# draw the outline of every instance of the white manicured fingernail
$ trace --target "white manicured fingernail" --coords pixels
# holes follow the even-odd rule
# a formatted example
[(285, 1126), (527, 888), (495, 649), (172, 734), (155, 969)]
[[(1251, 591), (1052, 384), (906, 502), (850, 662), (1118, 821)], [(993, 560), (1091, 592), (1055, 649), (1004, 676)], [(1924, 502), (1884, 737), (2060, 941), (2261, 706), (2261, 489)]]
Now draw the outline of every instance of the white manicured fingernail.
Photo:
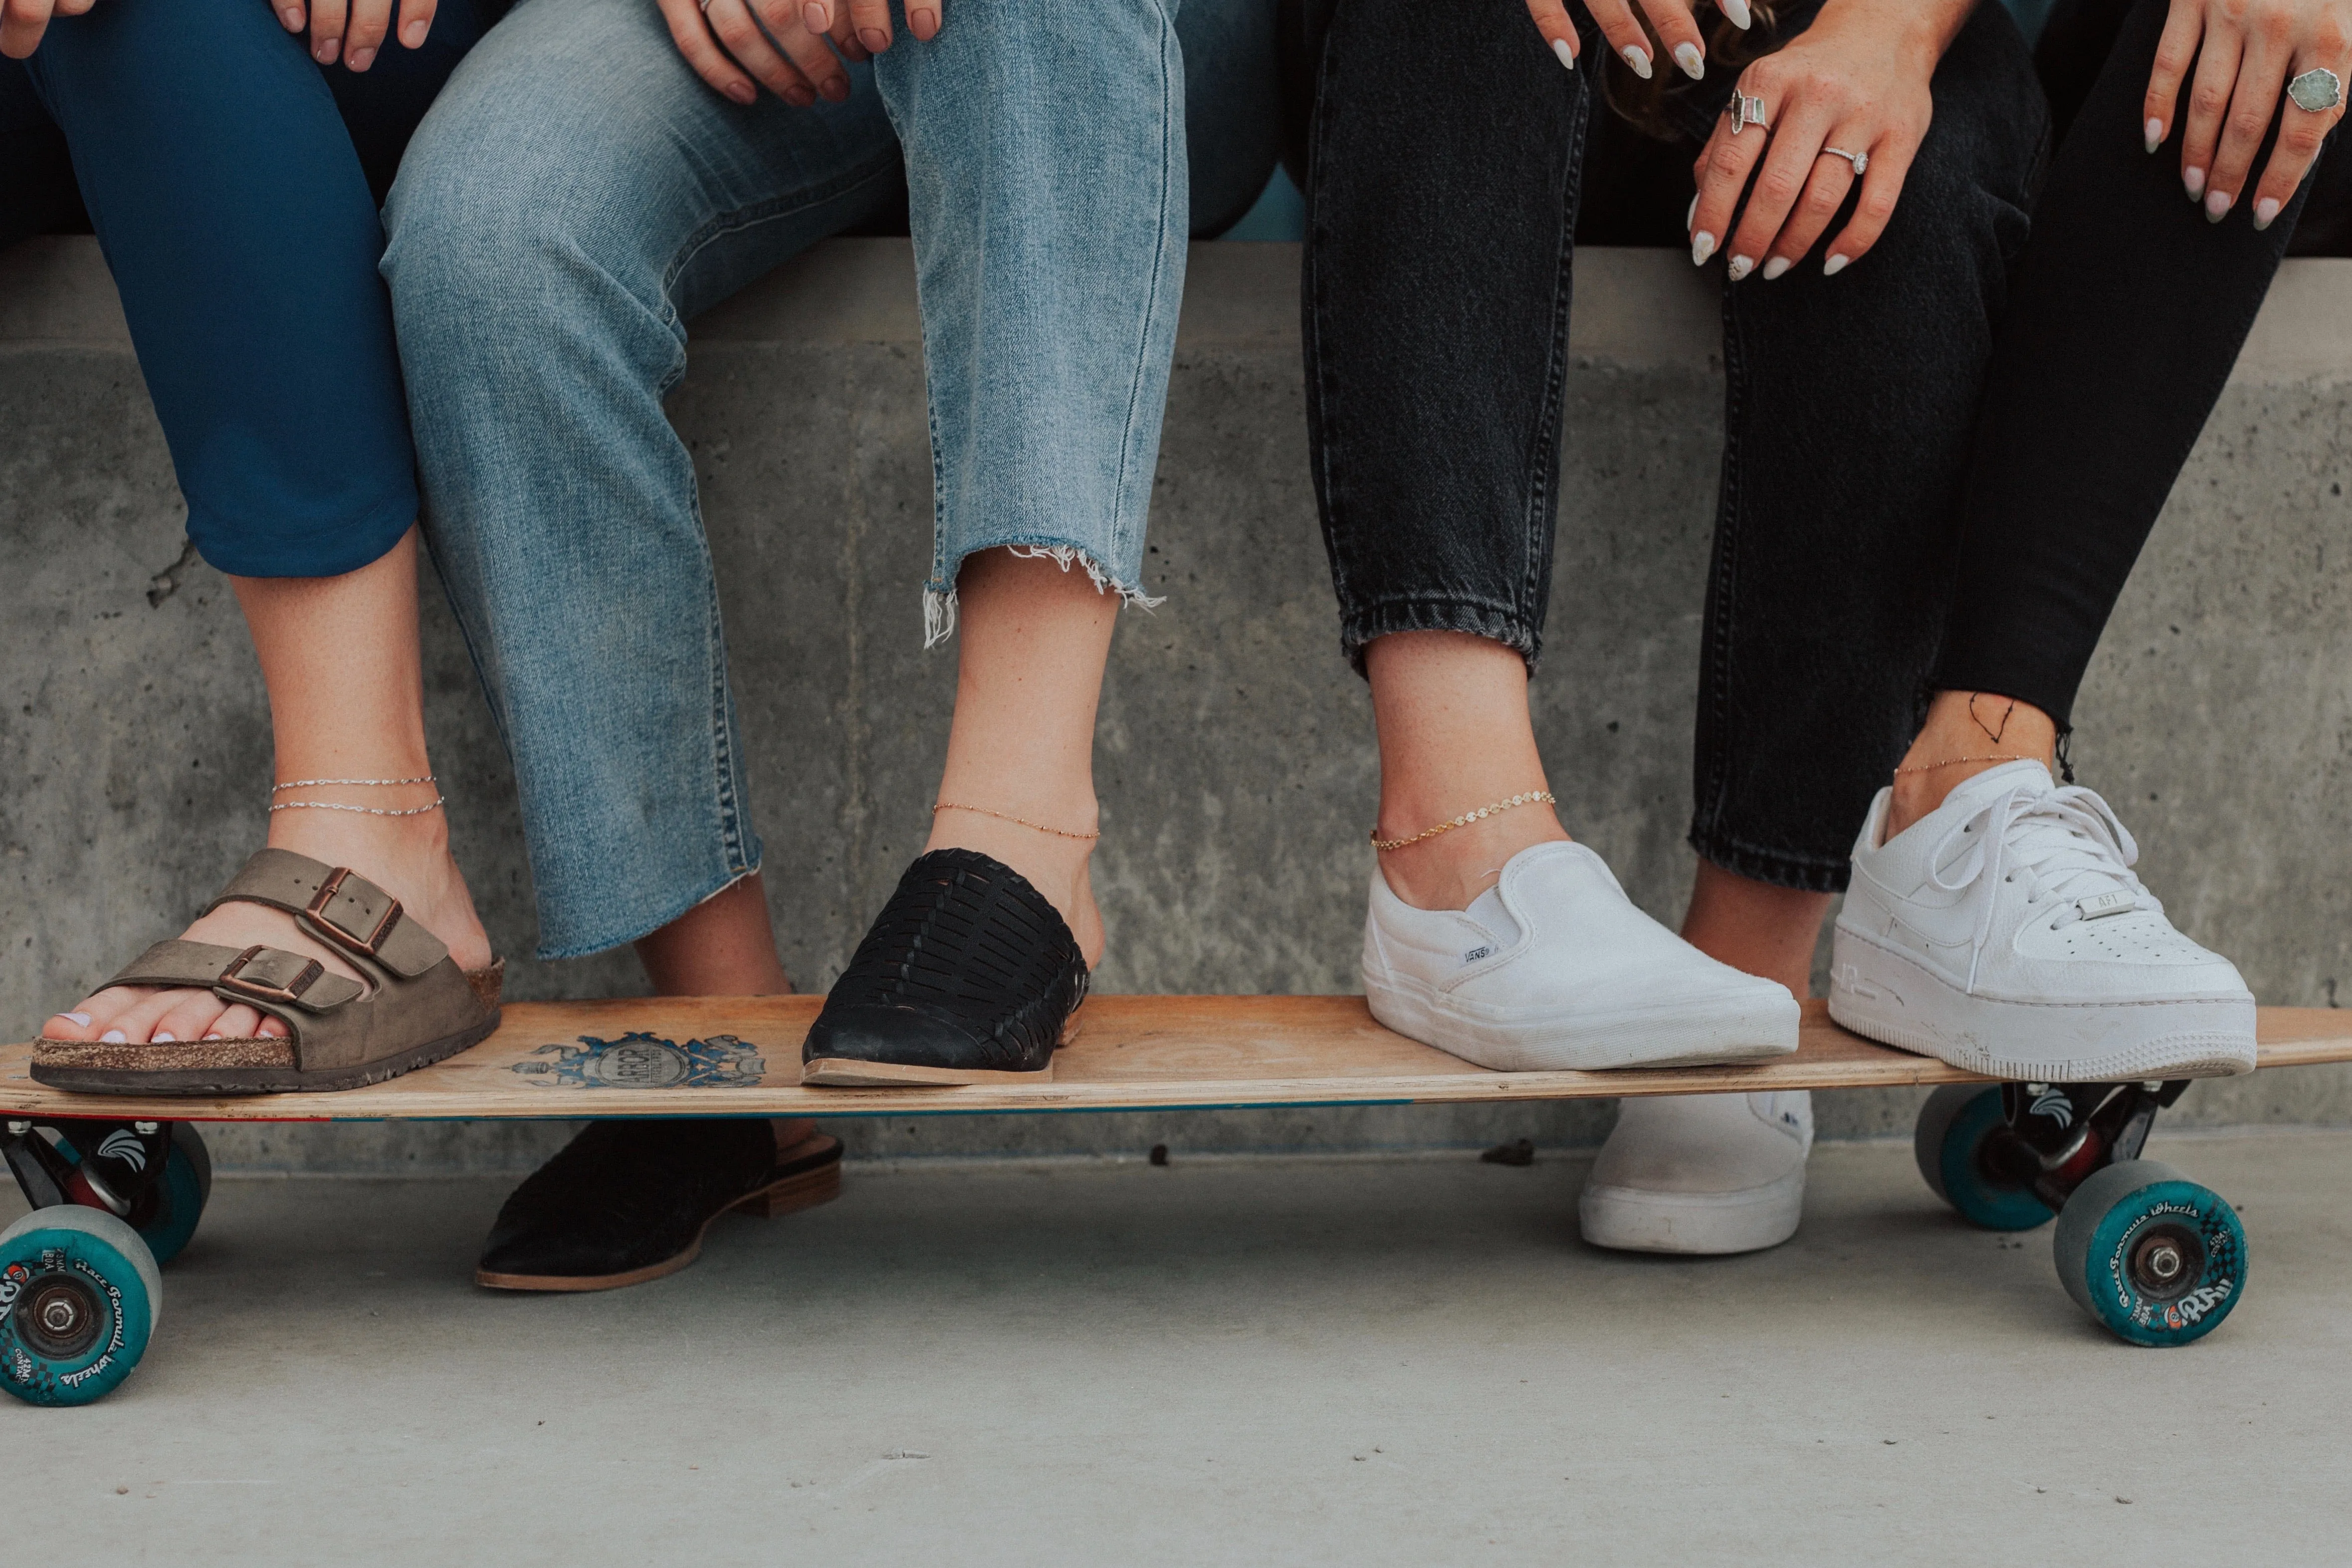
[(158, 1030), (151, 1037), (151, 1043), (176, 1043), (176, 1037), (168, 1031)]
[(2159, 148), (2164, 140), (2164, 129), (2162, 121), (2151, 118), (2145, 122), (2144, 129), (2146, 151), (2152, 153)]
[(1710, 234), (1702, 231), (1693, 236), (1691, 252), (1694, 265), (1704, 265), (1716, 251), (1717, 243), (1715, 237)]
[(1696, 46), (1686, 42), (1676, 47), (1673, 52), (1675, 60), (1686, 75), (1695, 79), (1703, 79), (1705, 74), (1705, 62), (1704, 56)]
[(2202, 168), (2192, 166), (2183, 169), (2183, 181), (2189, 199), (2196, 201), (2203, 196), (2206, 174)]
[(2266, 229), (2274, 219), (2281, 208), (2281, 204), (2277, 199), (2266, 197), (2257, 201), (2253, 210), (2253, 226), (2257, 231)]
[(68, 1012), (60, 1016), (81, 1026), (87, 1026), (91, 1021), (90, 1016), (79, 1012)]
[(101, 1043), (127, 1043), (127, 1037), (121, 1029), (110, 1029), (101, 1034)]
[(1761, 272), (1762, 278), (1767, 280), (1776, 279), (1787, 272), (1791, 265), (1790, 259), (1783, 257), (1773, 257), (1765, 263)]
[(1695, 221), (1696, 210), (1699, 201), (1698, 195), (1695, 194), (1689, 205), (1685, 217), (1685, 229), (1687, 234)]
[(1824, 261), (1822, 271), (1824, 277), (1834, 276), (1848, 265), (1848, 258), (1843, 255), (1832, 255)]
[(1752, 259), (1743, 255), (1734, 255), (1727, 265), (1727, 274), (1730, 279), (1735, 282), (1743, 279), (1753, 269), (1754, 264)]
[(1646, 51), (1638, 46), (1628, 46), (1621, 52), (1628, 64), (1639, 78), (1645, 80), (1652, 79), (1653, 71), (1650, 58)]
[(1752, 19), (1748, 0), (1721, 0), (1720, 7), (1728, 19), (1738, 28), (1746, 30), (1751, 26)]
[(1576, 66), (1575, 55), (1569, 42), (1563, 38), (1555, 38), (1551, 45), (1553, 51), (1559, 59), (1565, 68), (1573, 71)]
[(2230, 210), (2233, 198), (2230, 194), (2218, 191), (2208, 192), (2203, 204), (2204, 211), (2209, 222), (2219, 224)]

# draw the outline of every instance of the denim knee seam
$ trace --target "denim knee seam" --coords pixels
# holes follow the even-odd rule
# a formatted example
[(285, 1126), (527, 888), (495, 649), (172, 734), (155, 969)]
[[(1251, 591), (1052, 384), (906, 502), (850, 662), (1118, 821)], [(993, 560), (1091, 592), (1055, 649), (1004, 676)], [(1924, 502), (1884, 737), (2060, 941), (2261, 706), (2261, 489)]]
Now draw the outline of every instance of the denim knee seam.
[(898, 154), (894, 147), (889, 153), (839, 177), (792, 195), (717, 215), (695, 230), (677, 249), (662, 276), (662, 320), (674, 328), (680, 325), (674, 292), (678, 280), (702, 249), (719, 239), (770, 222), (792, 217), (849, 195), (879, 178), (887, 178), (897, 166)]

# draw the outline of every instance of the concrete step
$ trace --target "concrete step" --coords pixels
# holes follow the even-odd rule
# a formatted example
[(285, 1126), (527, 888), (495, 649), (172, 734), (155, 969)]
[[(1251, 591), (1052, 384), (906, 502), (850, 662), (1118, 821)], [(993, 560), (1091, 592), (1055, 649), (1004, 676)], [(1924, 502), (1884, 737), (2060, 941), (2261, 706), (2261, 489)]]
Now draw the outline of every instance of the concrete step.
[[(1096, 874), (1114, 942), (1098, 981), (1105, 991), (1352, 991), (1376, 777), (1363, 688), (1342, 664), (1305, 454), (1294, 246), (1213, 243), (1195, 247), (1155, 501), (1150, 574), (1166, 605), (1124, 618), (1104, 697), (1099, 773), (1107, 831)], [(95, 245), (34, 240), (0, 255), (0, 568), (10, 586), (0, 725), (0, 880), (15, 896), (1, 922), (0, 1016), (21, 1032), (194, 910), (259, 838), (268, 773), (266, 710), (241, 624), (220, 577), (183, 553), (183, 507)], [(2290, 261), (2127, 594), (2083, 694), (2074, 758), (2147, 846), (2142, 869), (2186, 930), (2235, 957), (2264, 1002), (2326, 1006), (2352, 980), (2352, 260)], [(719, 569), (772, 896), (789, 968), (805, 987), (827, 984), (924, 835), (953, 689), (952, 650), (922, 651), (919, 585), (929, 554), (929, 476), (911, 258), (903, 240), (825, 244), (695, 324), (691, 370), (671, 409), (693, 451)], [(1690, 738), (1700, 612), (1722, 429), (1715, 287), (1672, 252), (1598, 250), (1579, 257), (1559, 545), (1537, 722), (1568, 824), (1608, 858), (1644, 908), (1673, 920), (1687, 888)], [(1342, 1148), (1595, 1140), (1607, 1112), (1559, 1106), (1534, 1112), (1339, 1112), (1128, 1126), (1110, 1117), (867, 1131), (873, 1152), (1126, 1150), (1166, 1141), (1208, 1147)], [(426, 625), (433, 736), (459, 851), (501, 952), (530, 951), (529, 886), (504, 756), (436, 593)], [(501, 1133), (282, 1131), (224, 1157), (277, 1166), (506, 1164), (530, 1156)], [(2323, 1068), (2199, 1087), (2174, 1116), (2179, 1121), (2352, 1121), (2352, 1071)], [(642, 988), (633, 959), (621, 955), (513, 969), (518, 998), (620, 994)], [(1825, 1097), (1824, 1133), (1864, 1136), (1908, 1126), (1910, 1093)]]

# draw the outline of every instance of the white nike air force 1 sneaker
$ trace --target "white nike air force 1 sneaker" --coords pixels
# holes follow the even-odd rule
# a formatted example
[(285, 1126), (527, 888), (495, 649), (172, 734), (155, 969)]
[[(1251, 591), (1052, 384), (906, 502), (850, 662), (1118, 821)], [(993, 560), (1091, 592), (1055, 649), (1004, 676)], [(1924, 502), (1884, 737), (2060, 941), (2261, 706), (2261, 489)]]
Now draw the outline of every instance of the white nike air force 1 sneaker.
[(1853, 853), (1852, 884), (1834, 930), (1831, 1016), (1853, 1032), (1987, 1075), (2029, 1081), (2095, 1081), (2229, 1075), (2252, 1070), (2255, 1060), (2255, 1002), (2231, 963), (2176, 931), (2157, 900), (2131, 871), (2137, 846), (2109, 806), (2088, 788), (2056, 785), (2039, 762), (1999, 766), (1962, 783), (1937, 811), (1881, 844), (1892, 791), (1878, 793)]
[(1801, 1217), (1806, 1163), (1814, 1131), (1809, 1095), (1804, 1090), (1624, 1099), (1617, 1122), (1597, 1159), (1579, 1203), (1582, 1236), (1592, 1245), (1619, 1249), (1698, 1255), (1733, 1254), (1778, 1246), (1795, 1233)]
[(1482, 1066), (1506, 1071), (1589, 1069), (1738, 1062), (1785, 1055), (1797, 1049), (1799, 1006), (1785, 986), (1740, 973), (1701, 953), (1633, 905), (1599, 855), (1579, 844), (1554, 841), (1525, 849), (1507, 861), (1498, 882), (1464, 911), (1420, 910), (1398, 899), (1377, 867), (1372, 873), (1363, 952), (1363, 979), (1371, 1013), (1385, 1026)]

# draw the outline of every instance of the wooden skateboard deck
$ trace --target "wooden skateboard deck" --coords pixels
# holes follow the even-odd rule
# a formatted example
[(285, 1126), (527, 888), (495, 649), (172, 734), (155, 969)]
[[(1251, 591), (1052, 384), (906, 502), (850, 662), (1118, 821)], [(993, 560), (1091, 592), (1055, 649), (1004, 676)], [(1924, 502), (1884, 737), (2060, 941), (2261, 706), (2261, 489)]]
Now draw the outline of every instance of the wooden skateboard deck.
[[(55, 1091), (30, 1079), (28, 1044), (0, 1047), (0, 1116), (212, 1121), (561, 1119), (653, 1116), (891, 1116), (1018, 1111), (1186, 1110), (1279, 1105), (1455, 1103), (1755, 1090), (1895, 1087), (1971, 1081), (1976, 1075), (1861, 1039), (1832, 1023), (1822, 1002), (1806, 1004), (1799, 1052), (1764, 1064), (1736, 1067), (1508, 1073), (1486, 1070), (1381, 1028), (1359, 996), (1094, 996), (1082, 1009), (1048, 1082), (883, 1089), (805, 1087), (799, 1082), (801, 1044), (823, 998), (663, 998), (508, 1005), (499, 1031), (462, 1055), (382, 1084), (347, 1091), (211, 1099), (95, 1096)], [(2259, 1026), (2261, 1068), (2352, 1060), (2352, 1015), (2329, 1009), (2262, 1008)]]

